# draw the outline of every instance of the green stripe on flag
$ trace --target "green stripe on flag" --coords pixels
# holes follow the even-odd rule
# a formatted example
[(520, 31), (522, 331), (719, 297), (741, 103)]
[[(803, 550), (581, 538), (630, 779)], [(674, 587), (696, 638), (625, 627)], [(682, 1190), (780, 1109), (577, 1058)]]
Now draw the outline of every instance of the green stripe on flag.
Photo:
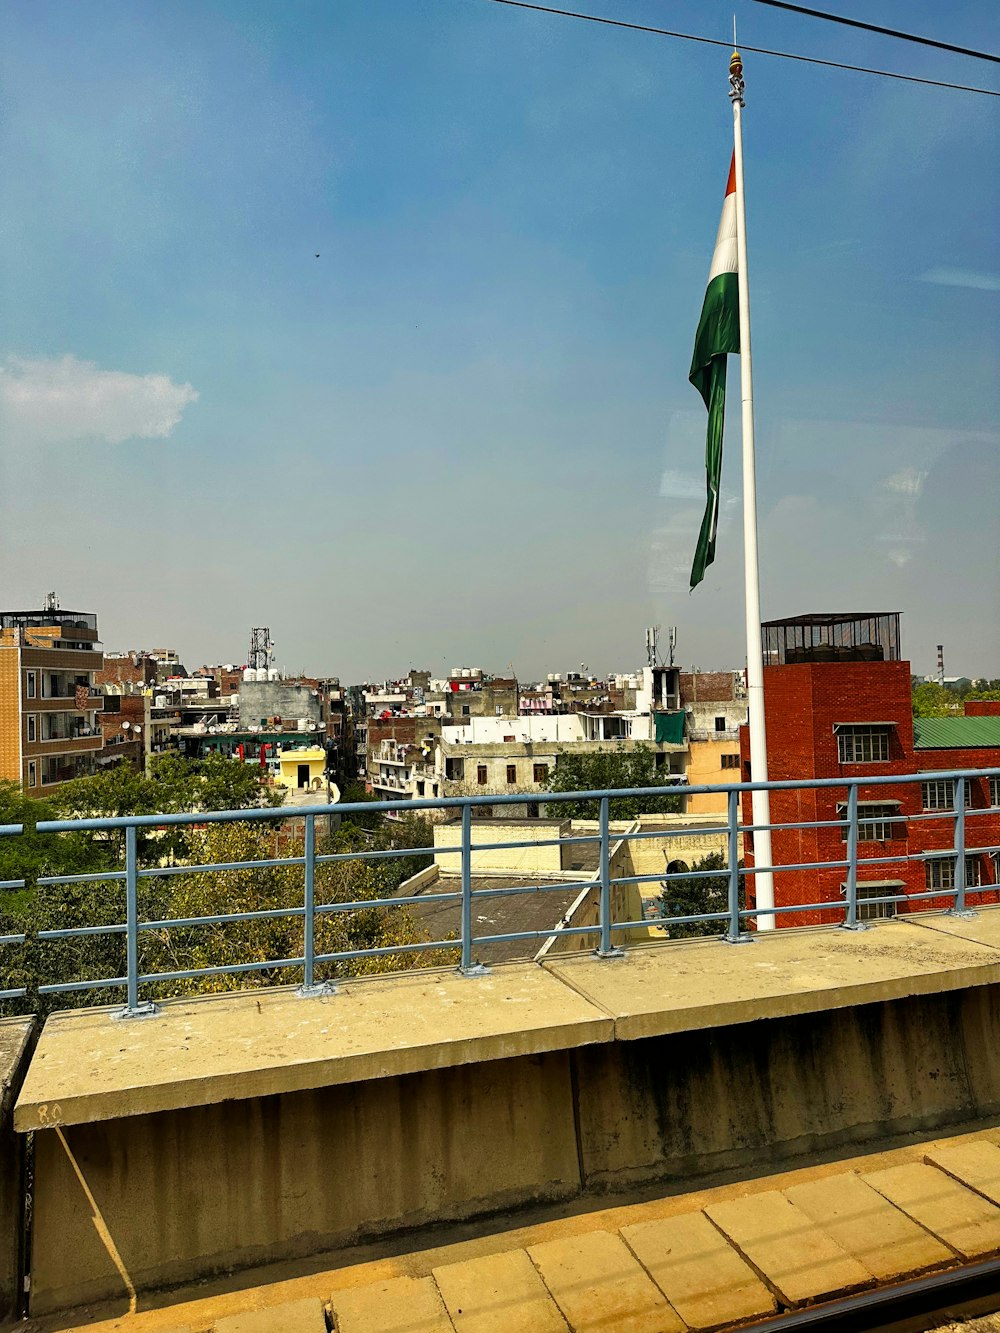
[(706, 445), (706, 506), (700, 530), (690, 578), (691, 590), (702, 581), (707, 567), (714, 560), (718, 518), (726, 380), (726, 354), (740, 351), (738, 281), (737, 273), (726, 272), (716, 276), (708, 285), (696, 337), (689, 380), (700, 393), (708, 410), (708, 424)]

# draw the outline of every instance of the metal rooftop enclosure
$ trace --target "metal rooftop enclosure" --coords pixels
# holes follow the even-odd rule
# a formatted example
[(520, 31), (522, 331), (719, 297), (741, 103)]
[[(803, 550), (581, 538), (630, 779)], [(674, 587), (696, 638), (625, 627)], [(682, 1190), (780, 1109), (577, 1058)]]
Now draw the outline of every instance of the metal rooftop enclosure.
[(762, 623), (764, 665), (828, 662), (900, 661), (899, 612), (858, 612), (853, 613), (821, 613), (799, 616)]

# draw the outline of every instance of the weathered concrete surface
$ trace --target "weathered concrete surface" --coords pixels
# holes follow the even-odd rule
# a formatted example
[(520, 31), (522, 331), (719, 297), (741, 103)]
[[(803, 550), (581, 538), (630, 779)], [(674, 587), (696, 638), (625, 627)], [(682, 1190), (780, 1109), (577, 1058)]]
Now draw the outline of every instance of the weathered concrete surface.
[(528, 1254), (574, 1333), (683, 1333), (684, 1325), (621, 1239), (604, 1231), (596, 1231), (584, 1236), (546, 1242), (530, 1248)]
[(1000, 986), (977, 986), (970, 989), (763, 1022), (590, 1047), (574, 1053), (579, 1141), (585, 1184), (593, 1188), (619, 1188), (654, 1179), (690, 1180), (714, 1171), (758, 1171), (762, 1165), (911, 1132), (926, 1132), (1000, 1114)]
[(863, 1178), (894, 1204), (938, 1237), (964, 1259), (978, 1259), (1000, 1251), (1000, 1209), (946, 1174), (929, 1165), (914, 1163), (867, 1174)]
[(622, 1227), (622, 1236), (668, 1299), (682, 1320), (693, 1330), (714, 1329), (726, 1324), (746, 1321), (773, 1313), (777, 1307), (775, 1298), (741, 1256), (702, 1213), (694, 1213)]
[(349, 1083), (565, 1049), (612, 1038), (612, 1022), (603, 1012), (536, 966), (498, 966), (486, 977), (464, 978), (452, 970), (431, 970), (344, 983), (333, 997), (303, 1000), (291, 988), (167, 1002), (157, 1018), (125, 1023), (109, 1021), (107, 1010), (74, 1011), (50, 1016), (15, 1111), (17, 1130), (83, 1123)]
[(1000, 1206), (1000, 1147), (985, 1140), (980, 1140), (968, 1143), (935, 1148), (926, 1154), (925, 1161), (938, 1168), (980, 1194), (993, 1203)]
[(954, 1256), (950, 1250), (853, 1173), (804, 1182), (785, 1190), (784, 1194), (798, 1209), (827, 1232), (847, 1253), (853, 1255), (881, 1282), (901, 1280), (953, 1262)]
[[(318, 1261), (287, 1261), (257, 1271), (254, 1285), (225, 1275), (140, 1301), (136, 1315), (115, 1314), (114, 1308), (89, 1306), (85, 1311), (32, 1319), (32, 1333), (179, 1333), (178, 1325), (188, 1325), (192, 1333), (211, 1333), (217, 1320), (234, 1313), (274, 1308), (309, 1295), (336, 1306), (349, 1299), (360, 1309), (401, 1278), (433, 1286), (433, 1270), (460, 1261), (533, 1248), (553, 1240), (574, 1241), (599, 1230), (622, 1235), (664, 1221), (677, 1221), (677, 1232), (652, 1251), (650, 1263), (659, 1263), (656, 1280), (670, 1285), (672, 1266), (687, 1267), (693, 1246), (681, 1244), (699, 1221), (722, 1251), (703, 1255), (703, 1270), (724, 1292), (727, 1284), (718, 1280), (727, 1252), (738, 1260), (737, 1273), (749, 1271), (718, 1231), (699, 1210), (725, 1200), (745, 1197), (748, 1186), (757, 1192), (788, 1191), (808, 1183), (920, 1161), (939, 1148), (1000, 1139), (1000, 1128), (997, 1124), (931, 1141), (915, 1140), (895, 1148), (837, 1160), (811, 1163), (768, 1177), (703, 1186), (691, 1192), (654, 1195), (644, 1188), (642, 1198), (618, 1199), (605, 1208), (556, 1206), (522, 1218), (522, 1225), (513, 1227), (511, 1218), (486, 1219), (473, 1225), (433, 1227), (413, 1236), (409, 1244), (396, 1239), (326, 1254)], [(712, 1328), (727, 1321), (721, 1318), (710, 1321)], [(962, 1262), (953, 1254), (951, 1267)]]
[(21, 1267), (21, 1240), (23, 1228), (23, 1181), (24, 1141), (12, 1128), (14, 1103), (27, 1067), (35, 1031), (34, 1019), (29, 1018), (0, 1019), (0, 1320), (11, 1311), (17, 1296)]
[(976, 914), (971, 919), (954, 916), (944, 912), (922, 912), (907, 918), (909, 923), (963, 940), (975, 942), (1000, 950), (1000, 906), (987, 906), (976, 909)]
[(336, 1333), (453, 1333), (453, 1328), (433, 1279), (429, 1277), (415, 1278), (404, 1276), (334, 1294), (331, 1303), (335, 1318)]
[(798, 1305), (843, 1295), (872, 1284), (873, 1276), (868, 1269), (847, 1253), (823, 1230), (778, 1191), (770, 1191), (710, 1206), (706, 1211), (708, 1217), (767, 1280), (788, 1305)]
[(327, 1327), (322, 1303), (317, 1299), (308, 1298), (265, 1310), (249, 1312), (222, 1318), (214, 1325), (214, 1333), (327, 1333)]
[(984, 928), (981, 918), (971, 922), (956, 922), (954, 931), (925, 929), (901, 919), (877, 923), (870, 930), (858, 933), (826, 928), (776, 931), (756, 938), (752, 944), (731, 947), (718, 940), (694, 940), (638, 947), (614, 965), (584, 954), (547, 963), (546, 968), (615, 1018), (615, 1038), (629, 1040), (821, 1011), (1000, 982), (1000, 950), (959, 928), (968, 926), (981, 933)]
[(31, 1292), (32, 1314), (126, 1294), (129, 1283), (139, 1290), (180, 1283), (225, 1270), (306, 1255), (437, 1221), (457, 1219), (576, 1196), (581, 1188), (574, 1132), (569, 1055), (554, 1053), (312, 1090), (59, 1128), (36, 1135), (36, 1181)]
[(516, 1329), (527, 1333), (566, 1333), (567, 1326), (526, 1253), (520, 1249), (501, 1254), (452, 1264), (434, 1270), (433, 1274), (457, 1333), (512, 1333)]

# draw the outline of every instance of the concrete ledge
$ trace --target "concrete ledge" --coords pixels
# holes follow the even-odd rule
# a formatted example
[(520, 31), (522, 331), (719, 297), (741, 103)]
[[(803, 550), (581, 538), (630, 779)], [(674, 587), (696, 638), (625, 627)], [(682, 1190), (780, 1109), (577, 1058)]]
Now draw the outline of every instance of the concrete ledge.
[(868, 931), (854, 932), (826, 927), (775, 931), (744, 945), (727, 945), (711, 939), (670, 942), (631, 949), (624, 960), (604, 961), (587, 954), (546, 962), (544, 968), (614, 1018), (614, 1039), (626, 1041), (862, 1005), (1000, 982), (1000, 909), (992, 908), (969, 922), (930, 913), (917, 924), (904, 919), (875, 923)]
[(12, 1121), (14, 1102), (26, 1070), (35, 1035), (35, 1020), (29, 1017), (0, 1020), (0, 1320), (11, 1311), (18, 1293), (21, 1271), (21, 1241), (24, 1219), (24, 1193), (22, 1176), (25, 1142), (13, 1132)]
[(332, 997), (302, 999), (290, 988), (166, 1002), (157, 1018), (112, 1021), (106, 1008), (67, 1012), (49, 1017), (15, 1110), (15, 1129), (22, 1131), (127, 1117), (546, 1053), (612, 1040), (613, 1022), (603, 1011), (536, 965), (500, 965), (485, 977), (465, 978), (452, 971), (432, 970), (345, 982)]

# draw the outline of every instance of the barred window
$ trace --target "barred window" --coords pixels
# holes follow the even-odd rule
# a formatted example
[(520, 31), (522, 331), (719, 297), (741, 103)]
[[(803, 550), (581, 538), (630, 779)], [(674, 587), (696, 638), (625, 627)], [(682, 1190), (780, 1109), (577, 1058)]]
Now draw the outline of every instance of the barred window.
[(730, 768), (734, 768), (738, 769), (740, 765), (740, 756), (737, 754), (723, 754), (721, 757), (721, 766), (723, 769)]
[(989, 788), (990, 798), (989, 803), (991, 807), (1000, 807), (1000, 777), (991, 777), (989, 780)]
[[(950, 779), (935, 779), (921, 783), (922, 804), (923, 810), (949, 810), (954, 809), (954, 781)], [(964, 785), (964, 803), (966, 807), (970, 807), (972, 803), (971, 783), (967, 780)]]
[(885, 762), (889, 761), (889, 727), (877, 725), (852, 725), (840, 727), (837, 731), (839, 760), (842, 764), (856, 763)]
[(544, 763), (533, 764), (533, 781), (537, 784), (542, 784), (546, 782), (548, 777), (548, 764)]
[[(899, 814), (898, 803), (858, 802), (858, 841), (886, 841), (905, 837), (905, 822)], [(845, 803), (838, 803), (838, 818), (846, 820), (847, 808)], [(846, 824), (841, 829), (842, 841), (847, 842), (849, 830)]]
[[(952, 891), (955, 887), (955, 868), (954, 857), (942, 857), (926, 861), (926, 884), (928, 891), (937, 889)], [(979, 859), (977, 856), (966, 856), (965, 865), (966, 887), (977, 887), (981, 882)]]
[(517, 779), (517, 774), (516, 765), (512, 764), (506, 766), (506, 780), (508, 785), (512, 785), (516, 783)]
[(877, 902), (872, 899), (890, 898), (898, 895), (904, 887), (901, 881), (892, 882), (860, 882), (856, 885), (857, 899), (857, 920), (863, 921), (895, 918), (897, 906), (896, 902)]

